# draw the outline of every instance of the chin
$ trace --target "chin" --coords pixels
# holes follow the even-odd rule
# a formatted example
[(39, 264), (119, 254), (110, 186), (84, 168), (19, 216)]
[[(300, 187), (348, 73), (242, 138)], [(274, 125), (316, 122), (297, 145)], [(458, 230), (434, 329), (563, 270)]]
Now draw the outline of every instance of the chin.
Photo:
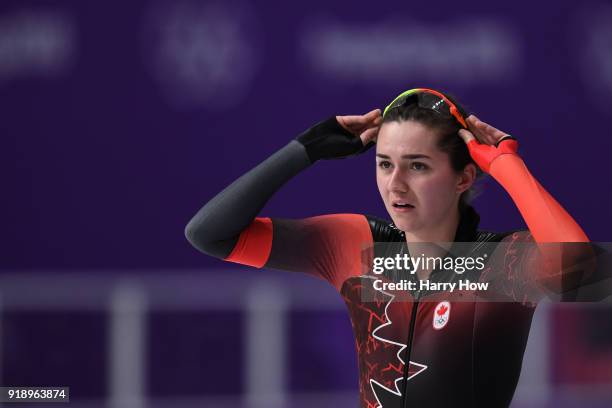
[(416, 224), (414, 221), (404, 219), (403, 217), (395, 217), (391, 216), (392, 219), (396, 227), (402, 231), (406, 232), (410, 232), (415, 230)]

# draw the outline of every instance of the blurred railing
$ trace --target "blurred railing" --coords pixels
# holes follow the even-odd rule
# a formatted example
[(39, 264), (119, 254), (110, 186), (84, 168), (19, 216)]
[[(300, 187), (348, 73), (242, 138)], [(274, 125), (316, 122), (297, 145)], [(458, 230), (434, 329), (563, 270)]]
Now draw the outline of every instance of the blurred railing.
[[(358, 405), (356, 385), (357, 377), (351, 330), (342, 300), (331, 286), (320, 280), (293, 273), (242, 269), (219, 271), (210, 270), (120, 271), (43, 271), (35, 273), (6, 273), (0, 276), (0, 296), (2, 385), (71, 386), (71, 407), (143, 408), (148, 407), (349, 407)], [(560, 357), (550, 355), (550, 304), (541, 303), (536, 311), (525, 357), (520, 381), (513, 404), (515, 408), (551, 406), (550, 360)], [(53, 332), (53, 328), (39, 329), (27, 319), (40, 315), (45, 317), (37, 321), (58, 320), (75, 312), (83, 322), (97, 320), (103, 329), (98, 333), (88, 325), (75, 325), (64, 338), (83, 337), (78, 346), (68, 351), (69, 355), (104, 354), (103, 364), (83, 365), (66, 374), (62, 361), (50, 362), (45, 360), (65, 344)], [(317, 379), (327, 367), (321, 367), (321, 372), (304, 373), (304, 359), (328, 363), (350, 380)], [(176, 391), (180, 386), (172, 386), (168, 392), (155, 384), (182, 376), (193, 384), (184, 394)], [(175, 355), (178, 360), (185, 357), (193, 362), (185, 372), (158, 361), (172, 361)], [(57, 380), (92, 382), (89, 394), (70, 383), (58, 383), (49, 370), (58, 372)], [(291, 379), (295, 372), (312, 379), (310, 389), (298, 386)], [(312, 352), (310, 343), (319, 336), (333, 336), (334, 340)], [(211, 388), (221, 377), (238, 385), (217, 392)], [(597, 388), (565, 390), (568, 399)], [(180, 321), (189, 323), (186, 331), (167, 322)], [(182, 340), (198, 336), (200, 340), (181, 347)], [(24, 345), (24, 339), (37, 333), (42, 337)], [(205, 335), (222, 330), (222, 334), (207, 341)], [(15, 383), (16, 379), (46, 382), (29, 384)], [(161, 313), (164, 324), (156, 324), (156, 315)], [(26, 321), (31, 333), (19, 327)], [(229, 349), (235, 344), (240, 345), (235, 354)], [(203, 392), (197, 392), (197, 384), (201, 384)], [(67, 325), (58, 325), (58, 332)]]

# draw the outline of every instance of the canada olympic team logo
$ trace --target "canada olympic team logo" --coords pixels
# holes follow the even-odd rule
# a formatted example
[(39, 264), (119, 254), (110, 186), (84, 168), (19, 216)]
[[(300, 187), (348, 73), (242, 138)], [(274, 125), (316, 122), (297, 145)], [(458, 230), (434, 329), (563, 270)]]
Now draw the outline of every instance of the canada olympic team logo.
[(438, 304), (434, 309), (433, 318), (433, 329), (439, 330), (443, 328), (447, 324), (449, 319), (451, 306), (448, 301), (443, 301)]

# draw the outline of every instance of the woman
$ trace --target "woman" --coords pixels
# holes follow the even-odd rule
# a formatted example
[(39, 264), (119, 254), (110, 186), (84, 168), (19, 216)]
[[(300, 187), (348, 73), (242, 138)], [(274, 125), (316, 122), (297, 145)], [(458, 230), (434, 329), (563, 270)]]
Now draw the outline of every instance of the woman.
[[(355, 335), (359, 362), (361, 407), (450, 406), (508, 407), (517, 383), (534, 307), (534, 286), (559, 293), (567, 289), (571, 278), (562, 267), (573, 261), (564, 254), (563, 265), (559, 264), (556, 249), (541, 245), (539, 251), (522, 249), (519, 243), (568, 242), (588, 242), (588, 238), (574, 220), (534, 179), (517, 153), (516, 139), (468, 114), (448, 97), (437, 91), (422, 88), (403, 92), (381, 113), (379, 109), (360, 116), (336, 116), (315, 125), (222, 191), (203, 207), (186, 226), (186, 237), (196, 248), (212, 256), (252, 266), (304, 272), (323, 278), (336, 288), (347, 304)], [(288, 180), (320, 159), (339, 159), (363, 152), (376, 143), (376, 173), (379, 192), (393, 222), (358, 214), (330, 214), (298, 220), (256, 217), (269, 198)], [(479, 302), (466, 291), (407, 290), (402, 301), (389, 291), (372, 290), (373, 274), (364, 273), (364, 246), (379, 242), (395, 242), (401, 245), (366, 252), (366, 272), (371, 265), (372, 255), (389, 255), (398, 248), (405, 253), (420, 253), (423, 243), (466, 242), (460, 251), (440, 244), (435, 247), (476, 257), (492, 253), (486, 268), (470, 275), (471, 280), (491, 282), (508, 302)], [(530, 230), (511, 233), (495, 233), (478, 231), (479, 216), (469, 204), (470, 191), (481, 169), (491, 175), (509, 192)], [(452, 283), (460, 278), (458, 273), (421, 269), (417, 273), (418, 279)], [(392, 269), (381, 276), (387, 281), (409, 276)], [(492, 250), (491, 243), (504, 242), (504, 251)]]

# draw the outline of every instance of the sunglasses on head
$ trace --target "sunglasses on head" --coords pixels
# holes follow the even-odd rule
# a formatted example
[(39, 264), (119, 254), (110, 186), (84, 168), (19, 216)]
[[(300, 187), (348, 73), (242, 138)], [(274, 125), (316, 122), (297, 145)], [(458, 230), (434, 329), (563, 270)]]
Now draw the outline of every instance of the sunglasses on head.
[(400, 107), (416, 103), (419, 107), (432, 110), (440, 114), (450, 117), (454, 117), (464, 128), (468, 127), (464, 119), (468, 116), (467, 112), (458, 104), (453, 102), (450, 98), (435, 90), (423, 88), (416, 88), (404, 92), (395, 98), (385, 109), (383, 113), (383, 118), (391, 111)]

